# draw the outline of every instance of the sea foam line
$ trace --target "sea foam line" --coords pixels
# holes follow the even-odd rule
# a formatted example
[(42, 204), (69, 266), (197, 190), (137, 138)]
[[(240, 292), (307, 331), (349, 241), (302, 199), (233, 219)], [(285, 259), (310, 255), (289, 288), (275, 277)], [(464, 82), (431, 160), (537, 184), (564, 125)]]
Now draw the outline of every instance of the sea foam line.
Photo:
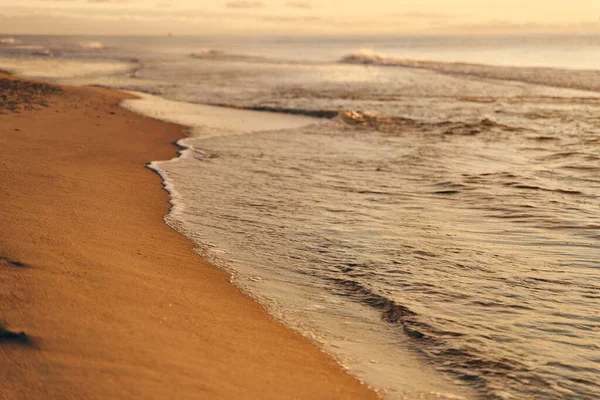
[[(371, 50), (363, 49), (340, 58), (339, 63), (348, 64), (368, 65), (424, 69), (452, 75), (508, 81), (512, 81), (556, 87), (561, 88), (600, 92), (600, 71), (551, 68), (547, 67), (524, 67), (491, 65), (472, 63), (420, 60), (389, 56), (376, 53)], [(581, 93), (581, 97), (591, 97), (590, 93)]]

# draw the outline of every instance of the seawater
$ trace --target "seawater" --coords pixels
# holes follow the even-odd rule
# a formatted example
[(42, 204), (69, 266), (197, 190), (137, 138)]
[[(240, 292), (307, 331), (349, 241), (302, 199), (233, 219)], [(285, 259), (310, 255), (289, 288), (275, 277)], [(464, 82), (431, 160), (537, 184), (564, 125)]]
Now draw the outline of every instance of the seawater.
[[(152, 164), (165, 178), (174, 206), (166, 222), (194, 240), (201, 253), (230, 272), (235, 282), (265, 305), (270, 312), (326, 349), (353, 373), (387, 392), (387, 398), (462, 397), (533, 399), (594, 399), (600, 397), (600, 248), (600, 95), (600, 74), (592, 64), (600, 39), (596, 37), (340, 38), (237, 39), (227, 38), (93, 38), (94, 46), (80, 38), (20, 37), (2, 47), (1, 69), (88, 84), (98, 84), (152, 93), (126, 105), (149, 115), (191, 126), (181, 157)], [(236, 107), (232, 110), (202, 106), (197, 103)], [(238, 109), (269, 110), (280, 114), (252, 112)]]

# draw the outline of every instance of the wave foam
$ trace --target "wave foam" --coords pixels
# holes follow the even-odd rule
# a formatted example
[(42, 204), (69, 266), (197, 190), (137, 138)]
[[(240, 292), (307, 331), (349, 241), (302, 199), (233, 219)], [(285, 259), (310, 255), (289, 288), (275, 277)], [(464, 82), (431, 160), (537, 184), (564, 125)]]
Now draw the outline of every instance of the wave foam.
[(55, 55), (53, 51), (49, 49), (40, 49), (42, 50), (30, 52), (32, 53), (30, 54), (34, 56), (45, 57), (54, 57), (54, 55)]
[(199, 51), (191, 53), (190, 57), (198, 59), (218, 60), (233, 61), (263, 62), (267, 62), (270, 61), (275, 62), (278, 60), (273, 60), (263, 56), (250, 54), (242, 54), (228, 53), (224, 51), (220, 50), (212, 49), (204, 49)]
[(340, 58), (339, 62), (345, 64), (356, 64), (425, 69), (446, 74), (507, 81), (514, 81), (570, 89), (593, 91), (600, 91), (600, 71), (592, 70), (577, 70), (542, 67), (527, 67), (503, 66), (457, 62), (448, 62), (424, 60), (419, 60), (382, 55), (367, 49), (363, 49)]
[(20, 44), (23, 42), (19, 40), (11, 37), (7, 37), (5, 38), (0, 38), (0, 45), (15, 45)]
[(199, 51), (191, 53), (190, 56), (196, 58), (217, 58), (225, 55), (226, 54), (222, 51), (213, 49), (204, 49)]
[(343, 57), (340, 61), (341, 63), (358, 64), (388, 65), (393, 64), (396, 59), (388, 57), (383, 56), (375, 53), (371, 50), (365, 49), (360, 50)]
[(98, 50), (104, 50), (106, 47), (104, 43), (96, 41), (92, 41), (88, 42), (81, 42), (79, 43), (79, 47), (83, 49)]

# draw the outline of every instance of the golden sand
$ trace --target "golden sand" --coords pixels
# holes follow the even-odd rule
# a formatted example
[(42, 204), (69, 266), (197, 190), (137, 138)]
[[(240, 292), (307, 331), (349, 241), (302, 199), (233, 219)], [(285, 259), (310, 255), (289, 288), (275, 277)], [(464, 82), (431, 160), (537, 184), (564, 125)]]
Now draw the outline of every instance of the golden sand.
[[(298, 334), (273, 320), (261, 307), (230, 284), (229, 277), (194, 253), (190, 242), (167, 226), (163, 219), (169, 208), (168, 195), (161, 187), (160, 177), (144, 167), (149, 161), (173, 158), (177, 149), (170, 144), (182, 136), (181, 127), (138, 116), (117, 106), (126, 95), (102, 89), (36, 87), (2, 74), (0, 103), (12, 105), (0, 109), (0, 308), (0, 317), (6, 324), (0, 330), (0, 399), (376, 399), (376, 394), (347, 374), (327, 355)], [(6, 87), (20, 86), (11, 92)]]

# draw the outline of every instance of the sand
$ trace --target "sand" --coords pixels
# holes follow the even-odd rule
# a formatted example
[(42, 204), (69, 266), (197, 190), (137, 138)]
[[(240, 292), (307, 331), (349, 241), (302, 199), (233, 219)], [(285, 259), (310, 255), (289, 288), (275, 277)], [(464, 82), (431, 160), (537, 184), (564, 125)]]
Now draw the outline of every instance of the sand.
[(0, 75), (0, 103), (11, 107), (0, 107), (0, 318), (6, 322), (0, 330), (0, 399), (376, 399), (376, 394), (343, 371), (330, 357), (298, 334), (272, 319), (261, 307), (233, 286), (224, 272), (213, 267), (192, 251), (192, 243), (163, 223), (170, 205), (159, 176), (144, 167), (149, 161), (173, 158), (177, 150), (171, 143), (182, 137), (182, 127), (138, 116), (117, 105), (127, 95), (102, 89), (40, 86)]

